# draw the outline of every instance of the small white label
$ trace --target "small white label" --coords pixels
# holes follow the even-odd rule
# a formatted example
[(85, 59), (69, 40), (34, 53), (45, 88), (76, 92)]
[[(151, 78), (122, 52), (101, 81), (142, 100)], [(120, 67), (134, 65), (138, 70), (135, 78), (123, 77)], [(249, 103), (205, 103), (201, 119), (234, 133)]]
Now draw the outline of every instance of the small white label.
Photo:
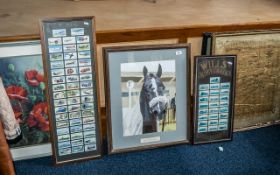
[(176, 51), (176, 55), (181, 55), (182, 53), (182, 51)]
[(88, 22), (84, 22), (84, 25), (89, 25), (89, 23)]
[(158, 136), (156, 137), (142, 138), (141, 137), (141, 141), (139, 142), (144, 143), (156, 142), (160, 141), (160, 136)]

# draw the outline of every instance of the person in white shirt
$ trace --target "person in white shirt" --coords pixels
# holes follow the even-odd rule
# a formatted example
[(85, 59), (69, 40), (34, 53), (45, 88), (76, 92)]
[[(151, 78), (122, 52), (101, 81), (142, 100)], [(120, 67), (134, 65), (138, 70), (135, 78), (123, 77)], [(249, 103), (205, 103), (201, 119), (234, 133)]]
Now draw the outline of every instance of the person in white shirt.
[(22, 139), (22, 133), (18, 122), (15, 117), (15, 115), (14, 113), (7, 94), (6, 93), (2, 80), (1, 76), (0, 79), (0, 120), (2, 124), (6, 138), (7, 142), (10, 143), (15, 143)]

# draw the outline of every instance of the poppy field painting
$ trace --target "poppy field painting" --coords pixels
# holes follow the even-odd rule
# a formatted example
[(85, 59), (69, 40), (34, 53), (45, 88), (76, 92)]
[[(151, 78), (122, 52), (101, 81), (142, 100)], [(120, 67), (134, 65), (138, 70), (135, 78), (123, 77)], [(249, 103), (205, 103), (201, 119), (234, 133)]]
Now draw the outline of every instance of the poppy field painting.
[(23, 56), (0, 58), (0, 76), (2, 77), (4, 86), (11, 103), (16, 119), (19, 123), (22, 131), (23, 137), (18, 143), (14, 144), (10, 144), (11, 148), (40, 144), (44, 143), (48, 143), (50, 139), (49, 133), (48, 106), (46, 101), (45, 94), (46, 86), (44, 81), (43, 66), (41, 58), (41, 55), (33, 55), (29, 56)]

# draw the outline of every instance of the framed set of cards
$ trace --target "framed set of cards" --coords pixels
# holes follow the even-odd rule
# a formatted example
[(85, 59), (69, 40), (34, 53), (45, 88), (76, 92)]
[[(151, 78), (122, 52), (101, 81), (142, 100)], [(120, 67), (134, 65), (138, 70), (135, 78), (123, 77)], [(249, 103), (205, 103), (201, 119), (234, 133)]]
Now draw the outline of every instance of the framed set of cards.
[[(194, 104), (189, 93), (191, 91), (190, 48), (189, 44), (172, 44), (168, 45), (130, 46), (104, 48), (104, 55), (105, 65), (104, 69), (106, 93), (106, 103), (108, 150), (109, 154), (153, 148), (164, 146), (187, 143), (192, 139), (194, 144), (227, 140), (231, 139), (232, 131), (236, 61), (236, 56), (201, 56), (195, 57), (194, 97)], [(101, 144), (100, 117), (98, 99), (98, 90), (95, 33), (95, 22), (93, 17), (47, 19), (41, 21), (41, 38), (44, 68), (47, 86), (47, 95), (53, 152), (55, 163), (58, 164), (100, 157), (102, 148)], [(193, 105), (193, 114), (190, 112)]]
[(193, 142), (195, 144), (229, 140), (232, 138), (234, 107), (235, 78), (236, 66), (236, 56), (199, 56), (195, 57), (194, 98), (194, 104), (193, 129), (194, 127)]
[(101, 156), (100, 127), (100, 119), (97, 94), (96, 65), (95, 32), (95, 22), (93, 17), (82, 17), (80, 18), (47, 19), (41, 21), (41, 37), (43, 56), (44, 68), (47, 79), (47, 94), (49, 106), (51, 133), (54, 158), (56, 164), (92, 158)]

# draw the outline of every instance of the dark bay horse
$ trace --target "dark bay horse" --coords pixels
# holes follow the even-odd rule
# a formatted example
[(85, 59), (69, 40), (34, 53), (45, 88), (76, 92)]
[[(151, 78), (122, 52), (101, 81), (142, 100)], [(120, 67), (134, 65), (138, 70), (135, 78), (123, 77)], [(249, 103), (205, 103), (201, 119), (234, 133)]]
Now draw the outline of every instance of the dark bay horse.
[(140, 107), (141, 113), (143, 117), (143, 133), (144, 133), (159, 132), (158, 123), (161, 120), (163, 120), (162, 130), (160, 131), (164, 131), (164, 126), (165, 118), (167, 110), (167, 99), (164, 95), (165, 86), (164, 85), (162, 81), (161, 82), (162, 68), (160, 64), (159, 64), (158, 68), (157, 73), (148, 73), (146, 66), (144, 66), (143, 71), (144, 81), (140, 94)]

